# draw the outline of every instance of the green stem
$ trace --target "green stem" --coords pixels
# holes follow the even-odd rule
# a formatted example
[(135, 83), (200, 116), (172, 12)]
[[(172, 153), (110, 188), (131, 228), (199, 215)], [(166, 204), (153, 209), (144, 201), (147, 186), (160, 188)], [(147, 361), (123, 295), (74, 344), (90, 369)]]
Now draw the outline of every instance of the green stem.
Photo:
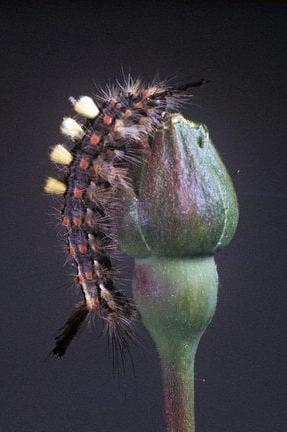
[(194, 354), (187, 350), (185, 357), (181, 354), (176, 361), (170, 361), (166, 359), (161, 359), (162, 373), (162, 377), (165, 401), (165, 415), (167, 431), (170, 432), (195, 432), (194, 409)]
[(194, 432), (194, 380), (193, 376), (194, 360), (199, 341), (214, 313), (216, 307), (218, 279), (216, 267), (213, 257), (191, 258), (184, 258), (178, 259), (153, 257), (145, 259), (136, 260), (133, 284), (134, 295), (142, 316), (145, 325), (153, 337), (159, 352), (161, 360), (165, 402), (166, 423), (168, 432)]

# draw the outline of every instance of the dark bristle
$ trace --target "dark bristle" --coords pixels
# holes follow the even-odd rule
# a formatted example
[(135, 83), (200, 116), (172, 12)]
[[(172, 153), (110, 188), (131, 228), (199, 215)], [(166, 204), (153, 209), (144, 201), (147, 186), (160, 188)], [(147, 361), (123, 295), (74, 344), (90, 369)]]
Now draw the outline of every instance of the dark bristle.
[(64, 355), (69, 345), (77, 333), (81, 325), (87, 316), (89, 312), (86, 307), (85, 303), (78, 305), (75, 310), (69, 318), (61, 329), (61, 333), (55, 338), (55, 346), (51, 353), (53, 355), (60, 358)]
[(180, 86), (178, 86), (174, 89), (177, 91), (182, 92), (190, 91), (189, 90), (196, 87), (201, 87), (201, 86), (210, 82), (210, 80), (201, 79), (198, 81), (186, 83)]
[(131, 343), (136, 344), (138, 341), (138, 335), (136, 335), (134, 327), (135, 321), (137, 321), (140, 317), (139, 313), (133, 300), (128, 298), (122, 293), (116, 290), (113, 294), (113, 299), (115, 302), (117, 307), (116, 312), (111, 312), (104, 308), (102, 311), (102, 316), (106, 323), (106, 328), (105, 330), (108, 335), (108, 340), (111, 344), (111, 350), (113, 365), (113, 370), (119, 374), (121, 368), (124, 374), (125, 372), (125, 366), (127, 357), (129, 358), (133, 370), (134, 368), (133, 359), (130, 351)]

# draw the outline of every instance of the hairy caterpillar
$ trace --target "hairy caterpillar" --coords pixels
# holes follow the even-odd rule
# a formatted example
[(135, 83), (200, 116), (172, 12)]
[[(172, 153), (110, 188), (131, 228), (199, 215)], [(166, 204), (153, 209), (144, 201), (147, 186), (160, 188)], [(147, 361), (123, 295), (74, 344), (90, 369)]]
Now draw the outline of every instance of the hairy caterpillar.
[(155, 130), (161, 126), (164, 118), (169, 112), (177, 112), (181, 102), (189, 98), (191, 88), (202, 85), (204, 80), (179, 87), (170, 87), (163, 83), (154, 82), (147, 87), (139, 80), (128, 78), (123, 85), (119, 84), (102, 92), (95, 98), (96, 102), (86, 96), (70, 100), (77, 115), (81, 118), (79, 122), (72, 118), (64, 118), (60, 131), (71, 140), (72, 146), (71, 151), (61, 144), (56, 145), (50, 153), (50, 159), (57, 164), (66, 167), (63, 181), (48, 177), (44, 189), (49, 194), (64, 195), (64, 204), (61, 214), (62, 224), (66, 229), (67, 252), (72, 258), (77, 270), (75, 281), (82, 288), (83, 300), (75, 309), (56, 338), (55, 346), (52, 352), (56, 357), (62, 357), (84, 320), (91, 314), (96, 314), (106, 322), (108, 332), (114, 346), (119, 346), (121, 350), (127, 347), (128, 341), (133, 338), (132, 324), (139, 316), (134, 302), (115, 288), (111, 258), (112, 252), (117, 249), (115, 224), (119, 213), (122, 209), (121, 193), (136, 194), (136, 189), (130, 177), (131, 168), (137, 161), (137, 155), (143, 157), (145, 149), (151, 145)]

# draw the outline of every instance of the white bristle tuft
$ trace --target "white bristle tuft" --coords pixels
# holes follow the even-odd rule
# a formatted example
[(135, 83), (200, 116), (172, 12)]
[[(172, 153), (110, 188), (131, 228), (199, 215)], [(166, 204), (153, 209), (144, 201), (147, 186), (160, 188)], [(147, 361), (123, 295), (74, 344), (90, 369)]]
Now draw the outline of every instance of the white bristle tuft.
[(58, 164), (66, 165), (70, 165), (73, 159), (73, 158), (72, 154), (63, 146), (64, 145), (58, 144), (53, 149), (50, 154), (50, 160)]
[(68, 117), (65, 117), (62, 123), (60, 128), (62, 133), (67, 136), (73, 139), (81, 139), (84, 135), (85, 134), (83, 130), (79, 124), (73, 119)]
[(99, 285), (101, 292), (101, 297), (106, 301), (108, 305), (112, 310), (116, 310), (116, 304), (112, 297), (111, 293), (106, 289), (102, 283), (99, 284)]
[(91, 98), (87, 96), (83, 96), (76, 100), (74, 98), (70, 98), (70, 100), (74, 106), (74, 110), (79, 114), (87, 118), (92, 119), (96, 117), (99, 113), (99, 110), (97, 106)]
[(50, 177), (49, 176), (46, 180), (46, 183), (44, 189), (46, 193), (57, 195), (60, 195), (65, 193), (67, 188), (66, 184), (54, 178)]

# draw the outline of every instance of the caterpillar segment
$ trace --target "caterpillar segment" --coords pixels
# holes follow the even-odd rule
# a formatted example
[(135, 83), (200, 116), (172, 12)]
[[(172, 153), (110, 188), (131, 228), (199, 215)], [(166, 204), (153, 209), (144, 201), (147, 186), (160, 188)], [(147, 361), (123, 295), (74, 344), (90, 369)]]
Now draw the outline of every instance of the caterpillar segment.
[(62, 357), (81, 325), (91, 313), (95, 313), (105, 321), (108, 334), (114, 346), (119, 347), (121, 353), (128, 346), (128, 342), (133, 339), (133, 322), (139, 318), (135, 303), (115, 288), (111, 258), (111, 254), (118, 248), (116, 238), (116, 220), (121, 211), (124, 211), (121, 196), (123, 192), (136, 196), (135, 188), (130, 178), (131, 172), (143, 161), (145, 152), (151, 144), (155, 130), (161, 127), (166, 114), (177, 110), (180, 96), (189, 96), (192, 83), (183, 89), (169, 88), (162, 83), (145, 86), (138, 80), (134, 81), (130, 77), (124, 85), (119, 84), (102, 92), (97, 98), (98, 104), (89, 97), (83, 96), (78, 99), (70, 98), (75, 111), (82, 119), (81, 125), (73, 118), (65, 117), (60, 128), (62, 133), (71, 140), (73, 147), (70, 152), (62, 145), (56, 145), (50, 154), (51, 161), (68, 167), (65, 182), (48, 177), (45, 187), (46, 192), (52, 194), (64, 194), (64, 205), (62, 211), (62, 223), (66, 230), (68, 245), (68, 253), (73, 259), (77, 269), (76, 282), (80, 285), (83, 295), (83, 302), (77, 306), (57, 337), (52, 354)]

